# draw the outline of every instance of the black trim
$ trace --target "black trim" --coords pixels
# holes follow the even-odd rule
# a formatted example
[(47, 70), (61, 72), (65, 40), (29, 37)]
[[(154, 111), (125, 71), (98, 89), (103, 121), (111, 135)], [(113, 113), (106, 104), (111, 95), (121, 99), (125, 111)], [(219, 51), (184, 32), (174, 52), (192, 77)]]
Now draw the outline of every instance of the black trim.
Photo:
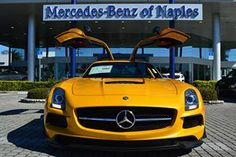
[(122, 141), (104, 140), (92, 139), (78, 138), (66, 136), (58, 135), (50, 141), (57, 146), (68, 147), (77, 147), (85, 149), (95, 150), (108, 151), (158, 151), (163, 150), (184, 149), (191, 149), (199, 146), (203, 143), (201, 140), (197, 140), (194, 136), (191, 136), (179, 138), (170, 139), (158, 140), (152, 140), (132, 141)]
[(47, 124), (62, 128), (67, 128), (67, 124), (66, 117), (61, 115), (59, 115), (52, 113), (48, 113), (46, 117), (46, 122)]
[(192, 116), (184, 117), (184, 121), (183, 126), (184, 129), (190, 128), (203, 125), (204, 124), (203, 117), (202, 115), (196, 115)]

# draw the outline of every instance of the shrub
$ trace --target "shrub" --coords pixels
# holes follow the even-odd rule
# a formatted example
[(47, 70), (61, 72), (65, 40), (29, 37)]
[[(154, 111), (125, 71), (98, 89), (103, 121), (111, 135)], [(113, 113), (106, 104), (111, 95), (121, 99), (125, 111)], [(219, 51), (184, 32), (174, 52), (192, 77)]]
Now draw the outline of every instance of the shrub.
[(32, 89), (28, 91), (27, 98), (34, 99), (46, 99), (46, 98), (48, 94), (50, 89), (48, 88), (34, 88), (36, 89)]
[(200, 92), (202, 96), (204, 101), (214, 100), (218, 100), (217, 93), (215, 89), (216, 81), (203, 81), (197, 80), (193, 82), (193, 84)]
[(0, 81), (0, 91), (27, 91), (31, 89), (38, 88), (51, 88), (55, 83), (54, 81), (46, 82), (38, 82), (22, 81)]
[(210, 80), (212, 81), (205, 81), (197, 80), (193, 82), (193, 85), (198, 88), (208, 88), (215, 89), (216, 81)]
[(198, 89), (200, 92), (202, 96), (204, 101), (217, 100), (218, 100), (217, 94), (215, 89), (209, 88), (198, 88)]

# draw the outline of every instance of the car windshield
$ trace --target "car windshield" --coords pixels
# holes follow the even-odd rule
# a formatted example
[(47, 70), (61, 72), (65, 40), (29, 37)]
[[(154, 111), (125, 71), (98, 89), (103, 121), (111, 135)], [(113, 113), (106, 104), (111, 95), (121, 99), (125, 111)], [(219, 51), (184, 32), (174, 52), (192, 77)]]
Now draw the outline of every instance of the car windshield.
[(111, 62), (109, 63), (96, 63), (91, 66), (84, 75), (83, 77), (93, 77), (112, 78), (161, 78), (161, 76), (159, 72), (151, 65), (146, 63), (128, 62)]

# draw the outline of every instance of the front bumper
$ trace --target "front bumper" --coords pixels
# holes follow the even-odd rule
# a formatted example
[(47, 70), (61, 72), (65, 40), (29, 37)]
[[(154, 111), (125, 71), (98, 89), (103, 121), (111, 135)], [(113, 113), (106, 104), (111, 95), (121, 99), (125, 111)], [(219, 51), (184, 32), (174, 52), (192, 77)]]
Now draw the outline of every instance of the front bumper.
[[(70, 146), (75, 145), (85, 148), (93, 149), (106, 150), (123, 150), (127, 151), (132, 150), (136, 151), (139, 150), (154, 150), (183, 149), (181, 148), (188, 149), (193, 148), (198, 146), (202, 143), (201, 140), (204, 136), (205, 125), (205, 117), (203, 105), (199, 105), (199, 108), (195, 110), (185, 112), (183, 108), (179, 109), (176, 107), (171, 107), (174, 109), (178, 109), (178, 112), (176, 116), (175, 121), (172, 125), (161, 129), (157, 129), (140, 131), (120, 132), (101, 130), (88, 128), (81, 125), (78, 120), (75, 110), (77, 108), (67, 105), (67, 109), (63, 111), (52, 108), (51, 109), (49, 104), (45, 106), (44, 114), (45, 116), (44, 120), (45, 128), (46, 133), (50, 140), (59, 142), (67, 141), (66, 145)], [(66, 118), (67, 125), (63, 126), (56, 126), (46, 122), (46, 118), (50, 112), (51, 113), (62, 116)], [(196, 116), (197, 115), (202, 115), (202, 124), (190, 127), (186, 124), (186, 128), (184, 124), (186, 117)], [(163, 106), (159, 105), (157, 106), (161, 107), (166, 108), (172, 108), (164, 104)], [(152, 105), (144, 107), (156, 107), (156, 105)], [(111, 104), (103, 107), (111, 106), (114, 107), (115, 105)], [(136, 107), (131, 105), (125, 105), (124, 107), (130, 106), (131, 107)], [(57, 123), (59, 120), (57, 117), (56, 119)], [(171, 104), (175, 104), (174, 102), (170, 102)], [(141, 105), (137, 106), (140, 107)]]
[(57, 146), (68, 147), (73, 147), (92, 150), (107, 151), (117, 151), (121, 152), (134, 151), (160, 151), (169, 150), (184, 149), (188, 150), (199, 146), (203, 143), (202, 140), (198, 140), (193, 136), (171, 139), (157, 140), (153, 140), (131, 141), (123, 141), (103, 140), (93, 139), (79, 138), (59, 135), (52, 139), (49, 139), (51, 143), (52, 144)]

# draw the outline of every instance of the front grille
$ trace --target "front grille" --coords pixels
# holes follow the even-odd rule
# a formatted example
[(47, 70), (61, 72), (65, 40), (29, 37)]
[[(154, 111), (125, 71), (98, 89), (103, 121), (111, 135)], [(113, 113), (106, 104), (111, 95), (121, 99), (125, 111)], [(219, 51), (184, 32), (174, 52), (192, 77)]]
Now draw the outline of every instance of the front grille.
[[(174, 123), (177, 112), (175, 109), (162, 108), (150, 107), (90, 107), (86, 108), (79, 108), (76, 110), (79, 123), (83, 126), (87, 128), (102, 130), (119, 132), (130, 131), (140, 131), (158, 129), (164, 128), (170, 126)], [(134, 114), (135, 118), (135, 124), (130, 128), (126, 129), (119, 127), (116, 121), (117, 116), (120, 112), (125, 110), (130, 111)], [(127, 117), (131, 120), (133, 118)]]

